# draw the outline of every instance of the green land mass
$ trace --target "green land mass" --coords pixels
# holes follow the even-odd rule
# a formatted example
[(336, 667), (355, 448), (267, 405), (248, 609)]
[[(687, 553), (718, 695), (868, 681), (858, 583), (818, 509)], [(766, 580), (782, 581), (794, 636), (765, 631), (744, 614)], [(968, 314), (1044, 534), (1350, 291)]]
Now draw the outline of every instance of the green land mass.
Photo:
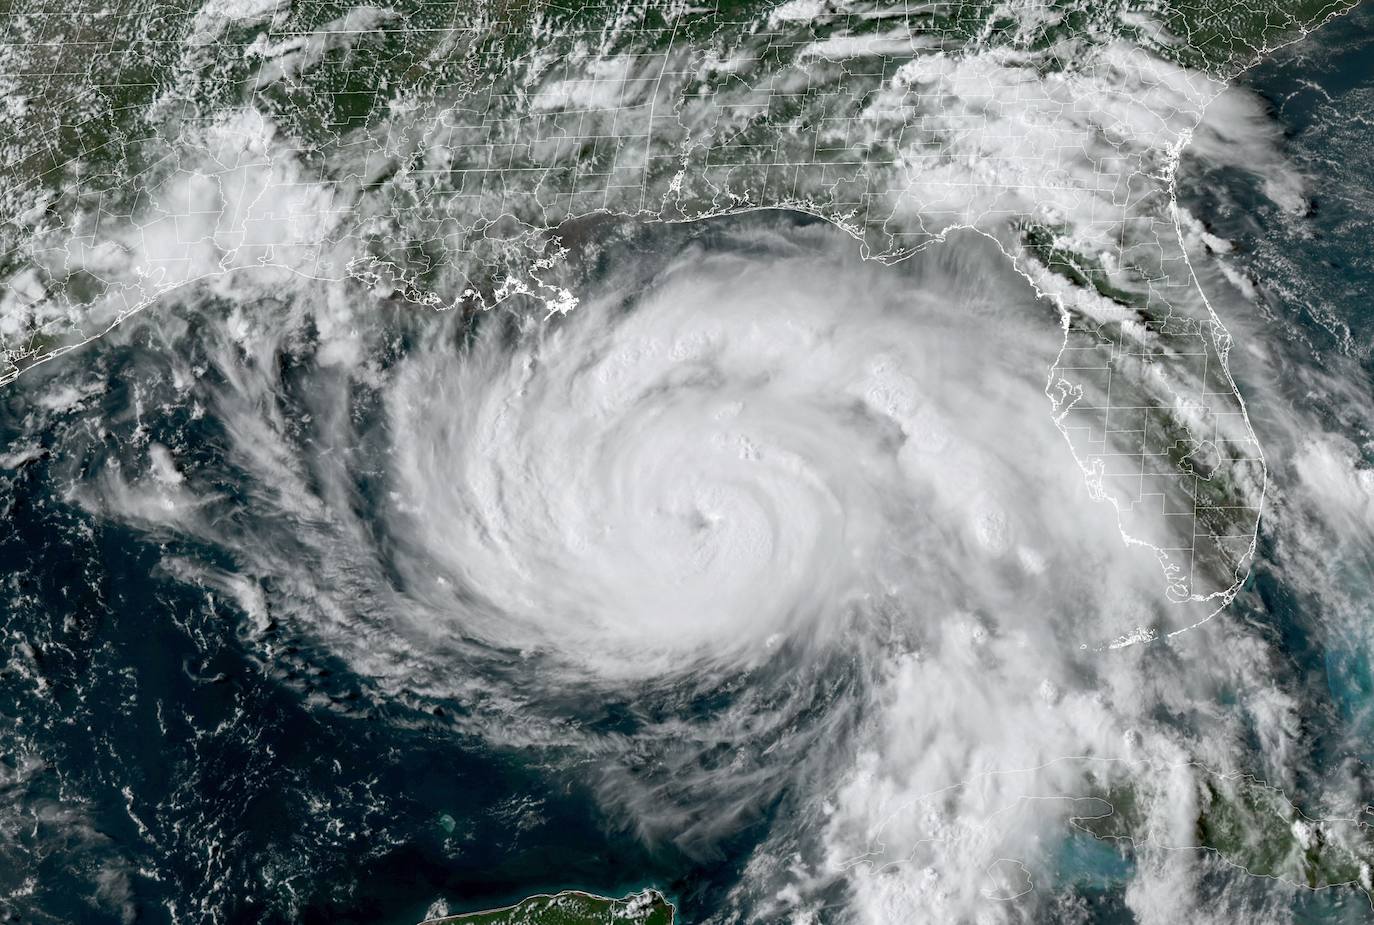
[(575, 891), (566, 891), (553, 895), (539, 895), (528, 898), (512, 906), (444, 917), (425, 921), (422, 925), (457, 923), (464, 925), (674, 925), (674, 908), (663, 895), (653, 889), (616, 899)]
[[(1374, 830), (1367, 819), (1318, 819), (1306, 816), (1278, 789), (1252, 777), (1209, 774), (1201, 779), (1192, 841), (1165, 846), (1170, 848), (1206, 850), (1254, 875), (1274, 878), (1316, 889), (1347, 885), (1369, 893), (1369, 879), (1374, 866)], [(1098, 837), (1131, 844), (1146, 836), (1148, 814), (1139, 794), (1129, 787), (1114, 788), (1085, 802), (1085, 808), (1096, 810), (1071, 819), (1073, 825)]]

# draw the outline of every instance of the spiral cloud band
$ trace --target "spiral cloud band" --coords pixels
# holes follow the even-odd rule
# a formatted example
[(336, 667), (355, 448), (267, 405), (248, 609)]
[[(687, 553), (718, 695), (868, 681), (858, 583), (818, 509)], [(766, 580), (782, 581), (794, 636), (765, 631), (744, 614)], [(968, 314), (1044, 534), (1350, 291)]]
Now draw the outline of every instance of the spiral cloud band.
[[(1008, 294), (977, 285), (962, 268), (937, 265), (876, 293), (850, 289), (861, 269), (831, 255), (819, 266), (804, 253), (766, 262), (702, 253), (698, 246), (667, 266), (641, 291), (600, 298), (566, 318), (522, 334), (514, 351), (495, 336), (482, 337), (467, 355), (433, 352), (407, 362), (388, 394), (396, 511), (413, 554), (406, 577), (438, 609), (473, 621), (465, 630), (502, 645), (546, 647), (599, 673), (637, 675), (760, 658), (781, 641), (823, 645), (846, 624), (842, 615), (908, 599), (918, 586), (966, 583), (961, 559), (983, 560), (979, 570), (1035, 577), (1055, 554), (1036, 533), (1032, 484), (1013, 474), (1033, 440), (1062, 455), (1042, 414), (1036, 362), (998, 360), (1028, 305), (997, 305)], [(997, 440), (1016, 419), (1036, 420), (1016, 449)]]
[[(1224, 767), (1244, 750), (1246, 714), (1171, 720), (1268, 662), (1267, 648), (1246, 635), (1182, 650), (1103, 651), (1100, 641), (1171, 615), (1151, 550), (1125, 543), (1114, 511), (1092, 499), (1046, 406), (1045, 375), (1061, 344), (1060, 319), (987, 240), (970, 233), (892, 267), (863, 261), (830, 226), (767, 215), (702, 226), (626, 228), (569, 265), (582, 304), (566, 316), (407, 314), (360, 324), (326, 293), (286, 308), (236, 290), (226, 324), (188, 305), (202, 323), (158, 329), (179, 343), (157, 359), (171, 370), (145, 376), (141, 401), (187, 405), (215, 422), (218, 450), (159, 443), (81, 483), (77, 497), (100, 515), (223, 550), (235, 568), (212, 568), (200, 557), (167, 556), (169, 573), (237, 600), (272, 665), (282, 630), (339, 658), (386, 697), (451, 707), (458, 729), (505, 748), (546, 750), (593, 781), (606, 812), (645, 839), (700, 858), (779, 800), (790, 808), (761, 845), (733, 900), (753, 915), (801, 915), (840, 888), (870, 922), (919, 905), (937, 922), (993, 913), (1055, 873), (1052, 846), (1125, 785), (1146, 815), (1132, 824), (1163, 846), (1187, 843), (1193, 822), (1169, 808), (1197, 785), (1197, 768)], [(1168, 882), (1169, 867), (1141, 866), (1137, 883)]]
[(0, 18), (9, 182), (0, 195), (0, 637), (8, 643), (0, 674), (0, 918), (43, 922), (427, 920), (564, 886), (602, 893), (663, 889), (685, 925), (1155, 925), (1367, 921), (1374, 889), (1374, 684), (1370, 338), (1349, 282), (1367, 280), (1366, 136), (1335, 97), (1367, 93), (1368, 25), (1293, 52), (1313, 59), (1265, 89), (1235, 80), (1355, 1), (892, 3), (846, 0), (338, 5), (297, 0), (206, 0), (185, 10), (121, 1)]

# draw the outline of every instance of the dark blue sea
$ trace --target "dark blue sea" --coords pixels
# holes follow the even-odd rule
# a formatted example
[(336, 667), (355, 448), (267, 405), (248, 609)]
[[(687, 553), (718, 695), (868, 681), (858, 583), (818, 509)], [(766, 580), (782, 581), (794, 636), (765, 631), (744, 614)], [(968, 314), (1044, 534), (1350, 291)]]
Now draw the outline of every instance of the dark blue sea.
[[(33, 923), (194, 922), (414, 923), (439, 896), (453, 912), (504, 904), (533, 893), (571, 887), (617, 895), (652, 884), (679, 902), (682, 921), (699, 921), (717, 907), (769, 820), (745, 820), (735, 835), (708, 854), (661, 839), (648, 842), (602, 816), (581, 775), (559, 764), (556, 752), (497, 751), (487, 742), (467, 739), (447, 707), (417, 697), (377, 696), (366, 680), (283, 625), (259, 627), (249, 645), (242, 602), (167, 573), (168, 560), (211, 562), (222, 554), (161, 532), (117, 525), (75, 500), (82, 481), (119, 465), (122, 448), (136, 439), (189, 449), (212, 467), (228, 440), (214, 417), (186, 405), (160, 406), (159, 377), (169, 377), (152, 324), (138, 337), (98, 342), (29, 372), (0, 393), (0, 634), (0, 896), (0, 916)], [(1181, 201), (1237, 248), (1231, 258), (1259, 286), (1264, 323), (1280, 326), (1295, 355), (1317, 365), (1341, 355), (1374, 375), (1374, 9), (1368, 5), (1245, 76), (1283, 128), (1283, 149), (1308, 179), (1309, 210), (1295, 216), (1266, 201), (1246, 172), (1187, 165)], [(1374, 677), (1366, 651), (1315, 635), (1279, 576), (1261, 566), (1254, 579), (1270, 619), (1314, 689), (1335, 706), (1334, 726), (1366, 723), (1374, 744)], [(1093, 895), (1099, 921), (1130, 921), (1120, 896), (1131, 865), (1120, 854), (1079, 838), (1065, 845), (1061, 879)], [(1303, 398), (1335, 428), (1352, 427), (1335, 395)], [(1313, 923), (1335, 915), (1315, 893), (1294, 913)], [(63, 405), (52, 396), (98, 381), (97, 396)], [(224, 466), (223, 496), (241, 492)]]

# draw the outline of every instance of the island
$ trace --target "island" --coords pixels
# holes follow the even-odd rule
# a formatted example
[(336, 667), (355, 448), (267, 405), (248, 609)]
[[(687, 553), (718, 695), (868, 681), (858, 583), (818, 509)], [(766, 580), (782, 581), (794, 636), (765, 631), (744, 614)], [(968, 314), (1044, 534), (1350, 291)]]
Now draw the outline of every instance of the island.
[(660, 892), (649, 889), (617, 899), (574, 890), (532, 896), (510, 906), (425, 920), (421, 925), (449, 925), (456, 922), (465, 925), (674, 925), (674, 907)]

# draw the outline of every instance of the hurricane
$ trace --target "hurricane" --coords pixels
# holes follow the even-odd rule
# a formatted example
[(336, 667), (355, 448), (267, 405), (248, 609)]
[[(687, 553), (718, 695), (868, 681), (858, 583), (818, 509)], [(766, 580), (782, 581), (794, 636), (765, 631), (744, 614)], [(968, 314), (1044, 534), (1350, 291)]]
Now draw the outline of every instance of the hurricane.
[(327, 329), (330, 295), (281, 305), (249, 288), (184, 306), (132, 340), (158, 342), (69, 385), (63, 409), (116, 399), (130, 425), (154, 408), (168, 425), (139, 425), (115, 442), (99, 428), (74, 427), (66, 455), (73, 499), (86, 509), (164, 541), (164, 574), (235, 603), (255, 657), (276, 672), (286, 640), (310, 646), (369, 680), (370, 696), (437, 711), (450, 728), (505, 750), (538, 752), (588, 778), (605, 813), (646, 840), (697, 859), (716, 857), (727, 838), (788, 805), (735, 890), (737, 901), (793, 915), (840, 889), (879, 909), (918, 900), (934, 919), (1026, 894), (1033, 880), (1054, 876), (1055, 856), (1039, 848), (1146, 768), (1158, 790), (1143, 825), (1186, 841), (1189, 818), (1172, 818), (1171, 798), (1191, 790), (1199, 752), (1220, 764), (1243, 749), (1233, 717), (1173, 719), (1273, 655), (1229, 625), (1227, 646), (1191, 648), (1167, 658), (1104, 646), (1120, 629), (1171, 617), (1156, 556), (1125, 542), (1112, 507), (1091, 498), (1047, 406), (1045, 373), (1061, 346), (1060, 320), (992, 242), (973, 233), (893, 266), (863, 261), (832, 227), (772, 214), (701, 227), (624, 228), (566, 269), (582, 296), (576, 312), (396, 313), (367, 328)]
[(43, 172), (19, 134), (0, 262), (0, 553), (6, 660), (0, 668), (0, 909), (37, 922), (427, 921), (571, 895), (684, 925), (1364, 921), (1371, 907), (1370, 522), (1370, 326), (1339, 280), (1363, 280), (1362, 225), (1322, 144), (1358, 159), (1360, 123), (1338, 115), (1367, 86), (1368, 12), (1354, 12), (1325, 51), (1301, 36), (1344, 5), (1243, 23), (1256, 47), (1224, 48), (1184, 9), (912, 8), (793, 2), (751, 9), (483, 7), (463, 26), (453, 11), (209, 3), (187, 19), (154, 97), (125, 107), (153, 128)]

